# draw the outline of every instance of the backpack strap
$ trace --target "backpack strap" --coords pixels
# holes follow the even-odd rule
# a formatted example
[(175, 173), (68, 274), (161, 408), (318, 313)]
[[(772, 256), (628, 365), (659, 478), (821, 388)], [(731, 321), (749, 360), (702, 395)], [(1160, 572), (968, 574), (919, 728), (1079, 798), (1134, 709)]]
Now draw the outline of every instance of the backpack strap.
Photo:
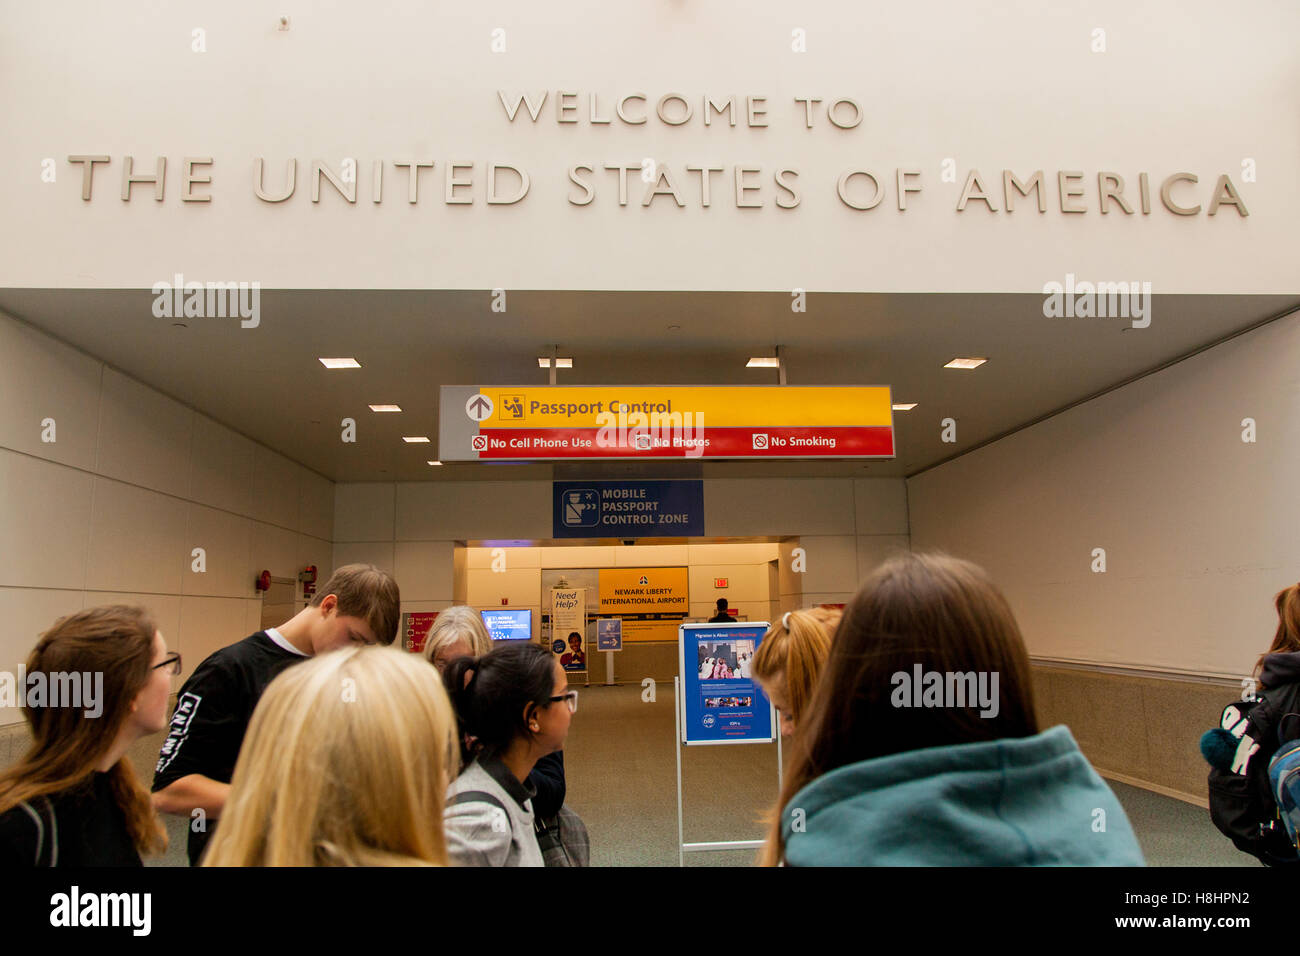
[[(52, 804), (47, 795), (42, 797), (43, 808), (48, 817), (49, 839), (46, 838), (46, 818), (26, 800), (19, 805), (32, 820), (36, 829), (36, 846), (33, 863), (35, 867), (47, 866), (54, 867), (58, 865), (58, 844), (57, 821)], [(47, 861), (42, 863), (42, 856), (47, 857)]]
[(466, 791), (458, 793), (447, 802), (448, 807), (469, 803), (485, 803), (495, 807), (502, 812), (509, 828), (507, 832), (513, 833), (513, 824), (509, 812), (499, 798), (487, 791), (477, 790), (473, 791)]
[(1300, 739), (1300, 713), (1289, 711), (1279, 716), (1277, 723), (1277, 736), (1279, 748), (1296, 739)]

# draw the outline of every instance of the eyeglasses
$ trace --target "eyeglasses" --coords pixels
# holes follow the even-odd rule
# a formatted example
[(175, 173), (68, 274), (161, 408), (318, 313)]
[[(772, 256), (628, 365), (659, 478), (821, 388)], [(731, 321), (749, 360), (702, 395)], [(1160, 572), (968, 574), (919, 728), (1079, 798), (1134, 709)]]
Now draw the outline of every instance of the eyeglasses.
[(174, 675), (179, 675), (182, 671), (182, 660), (180, 652), (172, 652), (163, 661), (158, 664), (153, 666), (153, 670), (165, 667), (170, 668), (170, 673)]
[(564, 694), (550, 697), (550, 702), (558, 702), (562, 700), (566, 701), (569, 709), (571, 713), (576, 713), (577, 708), (578, 692), (575, 690), (570, 690)]

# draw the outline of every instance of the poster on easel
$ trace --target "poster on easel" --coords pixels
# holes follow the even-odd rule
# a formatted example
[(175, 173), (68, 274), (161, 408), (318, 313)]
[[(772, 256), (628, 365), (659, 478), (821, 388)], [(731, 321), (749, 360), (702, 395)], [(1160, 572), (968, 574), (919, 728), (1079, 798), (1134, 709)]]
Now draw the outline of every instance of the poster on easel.
[(766, 622), (724, 623), (696, 623), (679, 625), (679, 673), (681, 677), (681, 741), (685, 744), (770, 743), (774, 741), (774, 709), (751, 672), (752, 658), (769, 626)]
[(587, 671), (587, 649), (585, 645), (586, 625), (586, 588), (574, 588), (556, 587), (551, 590), (550, 621), (553, 653), (558, 657), (565, 671), (571, 673), (583, 673)]

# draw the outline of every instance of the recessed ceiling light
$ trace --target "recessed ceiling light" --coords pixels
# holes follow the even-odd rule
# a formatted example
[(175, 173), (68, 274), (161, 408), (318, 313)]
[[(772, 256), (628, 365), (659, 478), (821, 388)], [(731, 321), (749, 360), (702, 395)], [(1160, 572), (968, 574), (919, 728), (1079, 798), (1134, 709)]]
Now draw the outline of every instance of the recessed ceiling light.
[(328, 369), (350, 368), (358, 368), (362, 366), (353, 358), (321, 358), (317, 359)]
[(680, 325), (669, 325), (666, 330), (670, 332), (675, 332), (680, 331), (681, 327)]
[(746, 367), (751, 368), (761, 367), (762, 368), (780, 368), (780, 361), (778, 357), (760, 357), (751, 357), (748, 361)]
[(393, 404), (372, 404), (368, 407), (374, 412), (401, 412), (402, 410), (400, 406)]
[(892, 409), (896, 411), (907, 411), (916, 407), (917, 403), (903, 403), (901, 404), (893, 404)]
[(945, 364), (944, 368), (967, 369), (973, 369), (978, 367), (986, 362), (987, 358), (956, 358)]
[(427, 461), (427, 464), (431, 466), (441, 466), (443, 463), (440, 461)]
[[(573, 358), (568, 358), (556, 357), (556, 368), (572, 368)], [(550, 368), (550, 357), (538, 357), (538, 363), (540, 368)]]
[(407, 443), (427, 443), (431, 440), (426, 436), (403, 436), (403, 441)]

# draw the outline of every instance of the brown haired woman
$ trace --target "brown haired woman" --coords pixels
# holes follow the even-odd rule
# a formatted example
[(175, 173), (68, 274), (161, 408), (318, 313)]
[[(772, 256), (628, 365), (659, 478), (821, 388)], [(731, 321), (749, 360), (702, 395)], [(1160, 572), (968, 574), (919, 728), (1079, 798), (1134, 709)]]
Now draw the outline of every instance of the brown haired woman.
[(795, 730), (789, 771), (760, 863), (805, 865), (1143, 865), (1141, 852), (1120, 803), (1081, 753), (1064, 725), (1040, 733), (1034, 711), (1028, 656), (1015, 619), (1003, 595), (976, 565), (942, 555), (910, 554), (887, 561), (861, 586), (841, 621), (810, 708)]
[[(1285, 588), (1275, 596), (1274, 602), (1278, 617), (1278, 625), (1270, 648), (1257, 660), (1256, 671), (1263, 688), (1268, 689), (1300, 680), (1300, 656), (1287, 656), (1300, 654), (1300, 582)], [(1272, 662), (1268, 659), (1275, 655), (1281, 655)]]
[(0, 776), (0, 868), (43, 866), (141, 866), (141, 853), (162, 852), (167, 836), (154, 811), (148, 791), (140, 785), (125, 754), (135, 740), (165, 728), (172, 675), (180, 672), (180, 654), (168, 654), (165, 642), (145, 609), (118, 605), (88, 609), (61, 619), (41, 637), (26, 663), (27, 678), (20, 689), (33, 741), (26, 754)]

